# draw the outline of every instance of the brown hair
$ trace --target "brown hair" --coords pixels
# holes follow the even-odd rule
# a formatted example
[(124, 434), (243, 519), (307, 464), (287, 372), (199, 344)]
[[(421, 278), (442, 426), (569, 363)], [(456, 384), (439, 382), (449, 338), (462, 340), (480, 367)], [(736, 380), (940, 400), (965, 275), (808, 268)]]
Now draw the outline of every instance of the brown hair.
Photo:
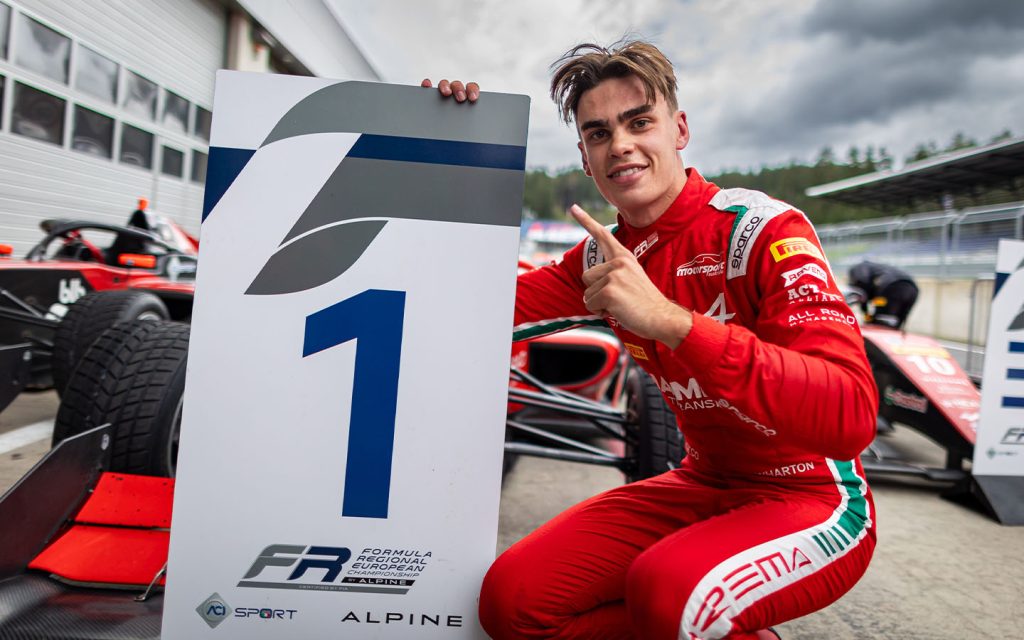
[(569, 125), (576, 117), (579, 102), (583, 94), (606, 79), (636, 76), (643, 84), (647, 99), (652, 105), (656, 100), (657, 94), (661, 94), (673, 112), (679, 108), (675, 94), (677, 83), (671, 63), (660, 50), (650, 43), (637, 40), (626, 40), (613, 44), (610, 49), (591, 43), (580, 44), (569, 50), (551, 65), (554, 69), (550, 90), (551, 96), (558, 106), (560, 117)]

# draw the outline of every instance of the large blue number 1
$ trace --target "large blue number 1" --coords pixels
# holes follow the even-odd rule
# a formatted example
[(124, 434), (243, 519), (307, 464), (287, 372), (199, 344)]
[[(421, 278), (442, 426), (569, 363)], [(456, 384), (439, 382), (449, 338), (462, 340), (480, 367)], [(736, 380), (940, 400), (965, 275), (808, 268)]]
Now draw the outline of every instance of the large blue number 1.
[(398, 385), (406, 292), (370, 289), (306, 317), (303, 358), (355, 339), (357, 343), (342, 516), (387, 518), (389, 500)]

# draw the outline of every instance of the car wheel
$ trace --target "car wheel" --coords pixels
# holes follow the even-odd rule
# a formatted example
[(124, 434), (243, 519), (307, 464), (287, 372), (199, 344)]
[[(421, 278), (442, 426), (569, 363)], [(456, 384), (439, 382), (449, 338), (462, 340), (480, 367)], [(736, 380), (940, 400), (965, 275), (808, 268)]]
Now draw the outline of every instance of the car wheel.
[(55, 332), (52, 365), (54, 386), (59, 394), (63, 394), (73, 370), (86, 351), (105, 329), (119, 323), (140, 320), (165, 320), (169, 318), (167, 307), (157, 296), (143, 291), (121, 290), (89, 293), (71, 305)]
[(110, 374), (125, 347), (126, 340), (136, 329), (137, 325), (130, 323), (121, 323), (107, 329), (97, 338), (86, 352), (71, 375), (65, 387), (55, 420), (52, 438), (52, 447), (69, 437), (88, 430), (101, 424), (102, 412), (98, 410), (96, 398), (101, 391), (105, 394), (109, 393)]
[[(509, 473), (511, 473), (519, 459), (519, 454), (505, 451), (503, 455), (502, 472), (502, 485)], [(506, 426), (505, 435), (505, 442), (509, 442), (515, 439), (514, 429)]]
[(117, 325), (104, 332), (87, 351), (71, 376), (57, 416), (54, 432), (54, 442), (108, 422), (112, 425), (112, 442), (109, 466), (110, 471), (172, 477), (175, 473), (190, 326), (172, 322), (146, 322)]
[(625, 472), (627, 483), (658, 475), (677, 467), (685, 454), (683, 437), (677, 426), (675, 415), (668, 407), (655, 381), (641, 369), (634, 366), (627, 375), (625, 390), (626, 413), (627, 417), (625, 456), (635, 461)]

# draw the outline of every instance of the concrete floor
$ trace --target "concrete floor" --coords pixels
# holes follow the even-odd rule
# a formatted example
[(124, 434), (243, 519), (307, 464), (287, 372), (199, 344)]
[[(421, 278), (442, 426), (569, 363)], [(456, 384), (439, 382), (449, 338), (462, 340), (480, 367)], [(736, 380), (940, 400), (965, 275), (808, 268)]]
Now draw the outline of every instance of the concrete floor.
[[(907, 640), (1024, 639), (1024, 527), (1003, 527), (984, 515), (940, 498), (938, 489), (916, 481), (873, 479), (880, 542), (866, 576), (849, 594), (825, 610), (779, 626), (785, 640), (858, 640), (876, 638)], [(498, 548), (499, 552), (566, 507), (622, 482), (620, 474), (610, 469), (522, 457), (507, 479), (502, 496)], [(0, 416), (0, 435), (27, 424), (53, 418), (57, 407), (56, 395), (50, 392), (23, 395)], [(16, 482), (49, 448), (48, 440), (0, 453), (0, 493)], [(898, 430), (889, 443), (924, 463), (941, 464), (942, 452), (912, 432)]]
[[(829, 608), (777, 627), (785, 640), (864, 640), (868, 639), (907, 640), (1024, 639), (1024, 527), (1003, 527), (987, 516), (941, 498), (936, 487), (910, 479), (875, 479), (871, 481), (875, 498), (878, 545), (866, 575), (851, 592)], [(523, 458), (506, 481), (501, 505), (499, 552), (538, 525), (570, 505), (622, 482), (618, 472), (576, 464)], [(941, 464), (942, 452), (914, 433), (898, 431), (892, 438), (893, 448), (917, 451), (921, 463)]]

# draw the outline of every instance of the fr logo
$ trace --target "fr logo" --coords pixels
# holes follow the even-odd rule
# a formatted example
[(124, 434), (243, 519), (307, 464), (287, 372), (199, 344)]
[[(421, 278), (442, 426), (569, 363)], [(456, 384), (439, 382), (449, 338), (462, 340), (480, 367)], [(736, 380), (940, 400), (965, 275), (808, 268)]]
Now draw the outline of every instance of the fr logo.
[(1010, 427), (1006, 432), (1001, 440), (1001, 444), (1018, 445), (1024, 445), (1024, 427)]
[(319, 546), (304, 546), (275, 544), (267, 547), (262, 551), (245, 575), (244, 579), (254, 578), (259, 575), (268, 567), (295, 567), (286, 580), (292, 581), (301, 578), (309, 569), (321, 569), (325, 571), (321, 582), (334, 582), (343, 566), (351, 557), (351, 551), (347, 548)]
[[(299, 579), (319, 576), (319, 583), (333, 583), (338, 577), (344, 565), (352, 556), (350, 549), (337, 547), (273, 544), (268, 546), (260, 553), (237, 586), (242, 587), (281, 588), (308, 588), (308, 582), (296, 583)], [(292, 569), (282, 581), (282, 569)], [(306, 576), (307, 572), (311, 572), (310, 577)]]

